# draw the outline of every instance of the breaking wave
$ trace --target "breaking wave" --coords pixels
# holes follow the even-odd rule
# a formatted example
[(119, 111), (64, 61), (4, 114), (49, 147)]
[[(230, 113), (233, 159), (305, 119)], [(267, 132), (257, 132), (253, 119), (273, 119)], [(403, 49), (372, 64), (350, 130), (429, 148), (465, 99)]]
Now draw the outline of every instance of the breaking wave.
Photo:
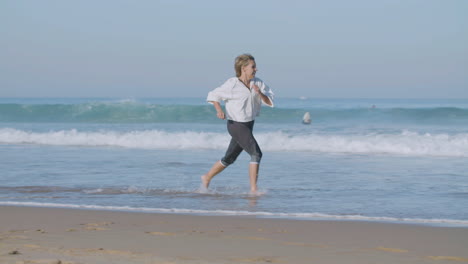
[[(339, 153), (383, 154), (400, 155), (468, 157), (468, 133), (449, 134), (441, 133), (435, 134), (404, 131), (397, 133), (373, 133), (348, 135), (312, 134), (294, 134), (280, 131), (256, 133), (256, 139), (265, 151), (291, 151)], [(79, 131), (75, 129), (44, 132), (33, 132), (10, 128), (0, 128), (0, 144), (29, 144), (63, 146), (104, 147), (115, 147), (145, 149), (214, 149), (224, 150), (230, 139), (228, 133), (199, 132), (193, 131), (168, 132), (161, 130), (145, 130), (125, 132), (108, 130), (94, 131)]]

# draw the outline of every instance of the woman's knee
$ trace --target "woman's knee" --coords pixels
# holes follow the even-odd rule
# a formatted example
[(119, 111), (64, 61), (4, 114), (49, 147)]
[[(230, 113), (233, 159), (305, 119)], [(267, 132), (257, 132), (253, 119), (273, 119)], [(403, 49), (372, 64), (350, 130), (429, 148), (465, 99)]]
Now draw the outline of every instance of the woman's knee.
[(237, 158), (237, 156), (235, 157), (224, 157), (221, 159), (221, 163), (226, 167), (227, 167), (235, 162)]
[(259, 148), (249, 156), (251, 156), (251, 163), (260, 163), (261, 159), (262, 159), (262, 155), (263, 155), (260, 149)]

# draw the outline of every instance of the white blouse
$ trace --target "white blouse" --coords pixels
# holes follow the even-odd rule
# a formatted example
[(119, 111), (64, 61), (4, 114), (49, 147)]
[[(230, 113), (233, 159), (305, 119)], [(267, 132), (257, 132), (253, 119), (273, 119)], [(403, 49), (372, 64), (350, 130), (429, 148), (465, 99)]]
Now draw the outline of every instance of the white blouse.
[(255, 78), (250, 81), (250, 86), (248, 89), (236, 76), (227, 80), (224, 84), (208, 93), (207, 101), (210, 103), (225, 101), (226, 117), (229, 120), (240, 122), (248, 122), (253, 120), (259, 115), (262, 102), (261, 96), (252, 88), (253, 83), (260, 88), (260, 91), (270, 99), (271, 103), (270, 107), (273, 107), (273, 100), (274, 94), (264, 82), (259, 78)]

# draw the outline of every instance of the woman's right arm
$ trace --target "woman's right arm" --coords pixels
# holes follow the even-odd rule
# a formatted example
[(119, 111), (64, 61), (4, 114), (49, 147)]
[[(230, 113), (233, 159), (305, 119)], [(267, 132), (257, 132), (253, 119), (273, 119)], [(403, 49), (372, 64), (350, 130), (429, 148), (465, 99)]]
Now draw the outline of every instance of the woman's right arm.
[(217, 117), (221, 119), (226, 119), (225, 114), (221, 106), (220, 102), (223, 101), (228, 101), (231, 97), (231, 91), (236, 82), (237, 78), (229, 78), (224, 84), (217, 88), (209, 92), (207, 98), (207, 102), (212, 104), (215, 108), (217, 113)]
[(211, 102), (215, 108), (217, 113), (217, 117), (224, 120), (225, 119), (225, 115), (219, 102), (214, 101), (212, 102)]

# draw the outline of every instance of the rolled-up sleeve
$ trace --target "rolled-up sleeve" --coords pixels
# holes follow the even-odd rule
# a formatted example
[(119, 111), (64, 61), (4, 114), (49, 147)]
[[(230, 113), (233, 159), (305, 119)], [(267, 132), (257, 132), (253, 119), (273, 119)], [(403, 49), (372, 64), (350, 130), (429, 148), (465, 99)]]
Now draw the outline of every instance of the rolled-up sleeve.
[(232, 95), (232, 89), (234, 85), (233, 81), (236, 81), (232, 78), (227, 80), (224, 84), (217, 88), (209, 92), (206, 100), (208, 103), (225, 101), (230, 99)]

